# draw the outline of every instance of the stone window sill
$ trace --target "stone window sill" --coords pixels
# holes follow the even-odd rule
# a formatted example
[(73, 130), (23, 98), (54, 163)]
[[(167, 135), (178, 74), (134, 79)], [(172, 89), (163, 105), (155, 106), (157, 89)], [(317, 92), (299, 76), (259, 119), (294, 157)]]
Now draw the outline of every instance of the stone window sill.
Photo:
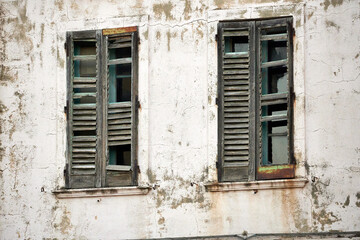
[(205, 184), (206, 190), (210, 192), (216, 192), (239, 191), (254, 191), (272, 189), (283, 189), (298, 188), (302, 188), (307, 184), (308, 180), (304, 178), (298, 178), (297, 179), (293, 179), (271, 180), (262, 181), (240, 182), (231, 182), (215, 183), (211, 183)]
[(129, 187), (119, 187), (97, 188), (75, 189), (58, 189), (51, 192), (56, 195), (56, 197), (60, 199), (73, 198), (79, 198), (102, 197), (124, 196), (141, 195), (145, 195), (149, 192), (150, 188), (150, 187), (131, 186)]

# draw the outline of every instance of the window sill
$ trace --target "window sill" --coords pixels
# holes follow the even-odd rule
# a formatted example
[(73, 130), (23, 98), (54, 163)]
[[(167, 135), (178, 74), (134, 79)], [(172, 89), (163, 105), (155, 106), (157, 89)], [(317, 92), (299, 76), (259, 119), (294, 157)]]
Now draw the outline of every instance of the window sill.
[(213, 183), (205, 184), (206, 190), (210, 192), (216, 192), (239, 191), (254, 191), (270, 189), (281, 189), (298, 188), (302, 188), (307, 184), (308, 180), (304, 178), (300, 178), (296, 179), (292, 179), (274, 180), (259, 181), (245, 182), (233, 182)]
[(76, 189), (58, 189), (51, 192), (56, 195), (56, 197), (60, 199), (71, 198), (79, 198), (102, 197), (124, 196), (141, 195), (145, 195), (149, 192), (150, 188), (150, 187), (129, 186), (131, 187), (120, 187), (98, 188)]

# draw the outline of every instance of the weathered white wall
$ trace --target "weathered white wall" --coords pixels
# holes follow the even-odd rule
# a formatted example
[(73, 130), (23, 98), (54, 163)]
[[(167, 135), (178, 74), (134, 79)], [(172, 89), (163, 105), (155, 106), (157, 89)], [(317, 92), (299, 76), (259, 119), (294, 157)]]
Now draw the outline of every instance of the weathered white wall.
[[(82, 0), (22, 1), (2, 0), (0, 4), (0, 60), (0, 239), (76, 238), (105, 239), (166, 237), (253, 233), (351, 231), (360, 230), (360, 78), (360, 2), (355, 0), (302, 1), (298, 0), (236, 0), (100, 1)], [(309, 178), (310, 182), (302, 189), (261, 190), (256, 195), (251, 191), (209, 193), (205, 191), (204, 182), (216, 181), (217, 129), (217, 108), (215, 104), (217, 81), (216, 27), (219, 20), (264, 18), (290, 15), (294, 17), (295, 38), (294, 43), (294, 80), (296, 97), (295, 112), (295, 152), (298, 163), (297, 176)], [(63, 170), (66, 160), (66, 124), (63, 109), (66, 97), (66, 81), (64, 44), (66, 31), (96, 29), (139, 25), (141, 43), (139, 53), (139, 88), (141, 107), (139, 115), (139, 146), (140, 184), (157, 184), (161, 186), (144, 196), (129, 196), (100, 198), (58, 199), (50, 192), (64, 185)]]

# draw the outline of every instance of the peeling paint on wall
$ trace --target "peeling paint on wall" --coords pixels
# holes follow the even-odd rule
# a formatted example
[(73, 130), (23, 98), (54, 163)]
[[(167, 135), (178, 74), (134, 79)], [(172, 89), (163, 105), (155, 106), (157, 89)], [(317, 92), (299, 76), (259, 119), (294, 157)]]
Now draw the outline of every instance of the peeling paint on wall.
[[(150, 3), (142, 0), (104, 1), (100, 5), (94, 1), (69, 1), (57, 0), (50, 2), (19, 1), (4, 1), (0, 4), (0, 235), (8, 239), (22, 238), (27, 239), (73, 239), (99, 238), (110, 239), (115, 235), (127, 239), (234, 234), (250, 237), (253, 233), (274, 232), (298, 233), (313, 232), (350, 231), (359, 229), (360, 218), (356, 211), (360, 208), (359, 175), (359, 146), (355, 145), (360, 120), (353, 107), (359, 105), (357, 84), (359, 60), (359, 4), (346, 0), (305, 1), (301, 0), (249, 0), (177, 1), (169, 0)], [(217, 107), (215, 101), (217, 93), (217, 43), (215, 39), (218, 21), (276, 17), (294, 15), (294, 58), (296, 104), (295, 109), (296, 129), (294, 137), (298, 177), (311, 178), (312, 182), (301, 189), (269, 189), (262, 191), (207, 192), (203, 184), (217, 181)], [(66, 161), (66, 119), (62, 111), (66, 103), (66, 55), (63, 47), (66, 31), (118, 27), (139, 26), (140, 50), (139, 57), (139, 95), (142, 107), (139, 116), (139, 164), (140, 170), (139, 185), (152, 187), (147, 195), (72, 199), (57, 199), (50, 191), (64, 186), (63, 172)]]
[(153, 11), (155, 15), (155, 19), (156, 18), (160, 20), (164, 14), (166, 21), (173, 20), (174, 20), (174, 17), (171, 12), (174, 6), (173, 5), (171, 2), (166, 2), (168, 3), (154, 4), (153, 7)]

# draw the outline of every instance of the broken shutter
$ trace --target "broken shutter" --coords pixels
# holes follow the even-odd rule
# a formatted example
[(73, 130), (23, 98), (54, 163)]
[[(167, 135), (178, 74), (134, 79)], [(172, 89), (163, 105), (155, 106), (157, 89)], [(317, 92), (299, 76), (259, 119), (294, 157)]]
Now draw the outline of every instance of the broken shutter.
[[(104, 30), (106, 51), (107, 74), (106, 91), (104, 102), (107, 109), (106, 120), (106, 129), (107, 135), (106, 148), (106, 157), (107, 161), (104, 161), (105, 177), (105, 186), (115, 186), (136, 185), (137, 163), (136, 164), (137, 122), (137, 27), (131, 27), (129, 28), (117, 29), (114, 34), (114, 31)], [(106, 35), (108, 31), (112, 35)], [(117, 30), (122, 33), (116, 33)]]
[(219, 123), (219, 157), (218, 162), (221, 166), (218, 170), (220, 181), (249, 181), (249, 171), (252, 171), (250, 140), (252, 132), (250, 126), (251, 119), (254, 115), (250, 110), (252, 102), (250, 98), (251, 84), (252, 75), (251, 71), (253, 59), (253, 54), (251, 54), (253, 47), (251, 39), (253, 28), (252, 22), (244, 22), (236, 23), (229, 22), (225, 23), (219, 23), (218, 28), (218, 32), (219, 80), (218, 84)]
[(291, 178), (295, 178), (295, 167), (293, 159), (292, 120), (293, 117), (292, 108), (293, 97), (292, 74), (292, 18), (283, 18), (279, 19), (256, 21), (257, 70), (258, 74), (256, 79), (257, 89), (257, 135), (257, 165), (256, 178), (259, 180), (272, 179)]
[(99, 169), (97, 159), (97, 152), (96, 148), (98, 139), (97, 134), (98, 129), (97, 124), (98, 117), (97, 110), (98, 103), (97, 90), (97, 84), (99, 84), (99, 73), (98, 68), (99, 64), (98, 49), (98, 42), (101, 36), (95, 31), (86, 31), (82, 32), (73, 32), (67, 34), (67, 51), (68, 107), (68, 148), (69, 160), (67, 170), (67, 186), (71, 188), (80, 188), (95, 187), (101, 185), (97, 181), (99, 173)]

